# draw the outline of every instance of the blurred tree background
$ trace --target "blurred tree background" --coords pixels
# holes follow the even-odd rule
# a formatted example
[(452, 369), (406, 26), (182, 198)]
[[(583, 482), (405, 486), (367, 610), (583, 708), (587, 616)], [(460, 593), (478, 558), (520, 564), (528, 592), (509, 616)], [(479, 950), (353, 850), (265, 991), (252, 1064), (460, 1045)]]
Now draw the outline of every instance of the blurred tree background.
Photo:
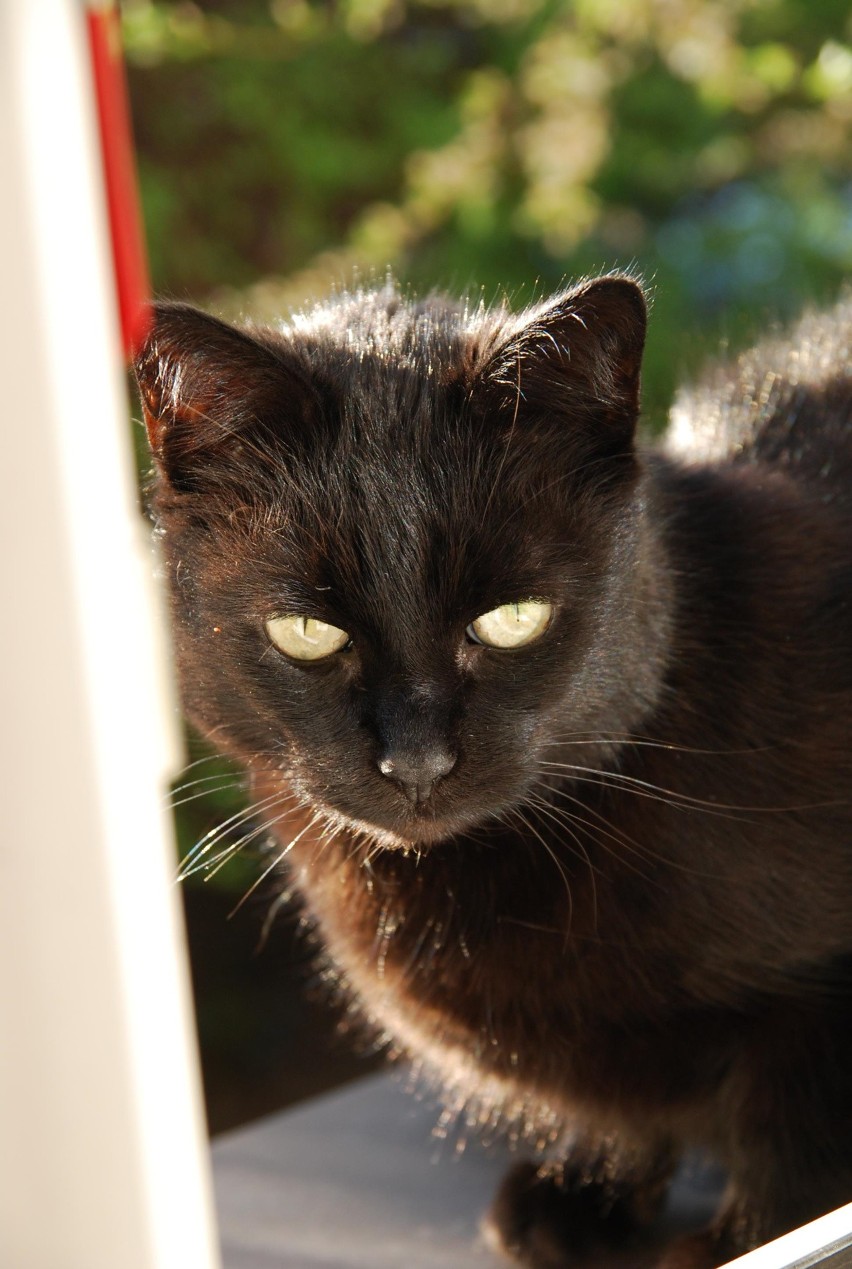
[[(654, 302), (645, 371), (645, 414), (652, 427), (662, 421), (674, 387), (726, 340), (738, 346), (769, 322), (791, 316), (805, 301), (829, 302), (852, 267), (852, 18), (847, 0), (204, 0), (124, 0), (123, 19), (143, 195), (155, 289), (230, 316), (274, 320), (358, 276), (382, 275), (388, 267), (412, 289), (462, 291), (523, 303), (578, 275), (630, 264), (651, 283)], [(213, 969), (235, 929), (192, 898), (209, 941), (198, 943), (194, 958), (212, 1125), (219, 1128), (307, 1091), (319, 1065), (285, 972), (271, 968), (293, 962), (293, 939), (257, 958), (250, 984), (224, 966), (215, 984)], [(207, 763), (185, 777), (210, 780), (186, 790), (180, 832), (185, 849), (234, 811), (235, 774)], [(225, 905), (248, 888), (255, 873), (236, 863), (205, 889)], [(342, 1050), (317, 1086), (348, 1070)], [(264, 908), (254, 895), (247, 905), (256, 935)], [(232, 1089), (241, 1084), (255, 1089), (243, 1103)], [(212, 801), (194, 796), (209, 786), (218, 790)]]

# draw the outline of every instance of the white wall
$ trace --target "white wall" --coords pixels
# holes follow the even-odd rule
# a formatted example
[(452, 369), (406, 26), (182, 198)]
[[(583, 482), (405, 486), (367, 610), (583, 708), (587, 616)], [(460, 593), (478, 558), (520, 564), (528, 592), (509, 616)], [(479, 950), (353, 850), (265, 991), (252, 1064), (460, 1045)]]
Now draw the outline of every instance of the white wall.
[(0, 690), (2, 809), (0, 832), (0, 1264), (6, 1269), (212, 1269), (217, 1262), (210, 1212), (206, 1151), (184, 956), (180, 940), (170, 828), (162, 807), (165, 778), (176, 750), (149, 604), (150, 546), (136, 510), (86, 53), (82, 6), (70, 0), (4, 0), (0, 7), (0, 429)]

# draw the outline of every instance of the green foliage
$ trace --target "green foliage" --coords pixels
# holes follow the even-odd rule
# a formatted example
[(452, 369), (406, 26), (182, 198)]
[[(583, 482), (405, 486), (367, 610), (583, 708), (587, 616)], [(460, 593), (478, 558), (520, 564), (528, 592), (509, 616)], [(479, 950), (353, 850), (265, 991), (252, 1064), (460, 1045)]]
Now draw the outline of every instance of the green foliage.
[(646, 403), (651, 416), (660, 416), (675, 380), (696, 358), (682, 348), (684, 331), (732, 332), (833, 293), (852, 263), (852, 55), (848, 6), (836, 0), (361, 0), (219, 0), (209, 3), (127, 0), (124, 20), (154, 278), (160, 292), (198, 297), (226, 310), (272, 317), (336, 284), (390, 267), (418, 288), (505, 290), (518, 302), (585, 271), (634, 262), (656, 283), (658, 301), (646, 370)]
[(738, 343), (768, 320), (834, 295), (852, 264), (852, 25), (846, 0), (331, 0), (125, 0), (124, 25), (153, 272), (157, 291), (196, 298), (221, 310), (271, 318), (361, 273), (393, 271), (418, 289), (479, 290), (521, 302), (586, 272), (634, 263), (651, 280), (657, 296), (645, 369), (645, 411), (652, 423), (662, 418), (674, 384), (726, 335)]

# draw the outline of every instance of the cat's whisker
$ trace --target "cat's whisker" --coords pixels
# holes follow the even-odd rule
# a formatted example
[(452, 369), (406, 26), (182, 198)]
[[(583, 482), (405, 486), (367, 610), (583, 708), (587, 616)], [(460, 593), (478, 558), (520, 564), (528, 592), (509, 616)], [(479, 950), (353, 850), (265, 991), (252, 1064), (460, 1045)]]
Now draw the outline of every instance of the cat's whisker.
[(246, 808), (239, 816), (231, 817), (231, 822), (227, 822), (212, 830), (208, 840), (202, 846), (201, 842), (195, 844), (181, 861), (175, 877), (177, 884), (182, 882), (199, 870), (207, 866), (207, 857), (209, 853), (219, 847), (229, 832), (237, 830), (244, 824), (252, 819), (256, 808), (252, 806)]
[(195, 865), (198, 861), (219, 843), (225, 834), (239, 827), (253, 816), (267, 808), (273, 808), (295, 798), (293, 794), (279, 791), (236, 812), (220, 824), (211, 829), (188, 851), (181, 864), (178, 874), (178, 880), (183, 880), (188, 865)]
[(189, 875), (203, 870), (205, 874), (203, 879), (205, 883), (213, 877), (242, 849), (268, 832), (278, 823), (291, 813), (289, 809), (281, 814), (256, 826), (236, 842), (231, 844), (211, 860), (207, 860), (202, 864), (195, 867)]
[(194, 863), (192, 867), (182, 869), (176, 879), (178, 883), (182, 882), (200, 872), (205, 873), (205, 882), (218, 871), (222, 864), (232, 857), (247, 844), (263, 833), (270, 823), (278, 822), (278, 819), (271, 821), (265, 821), (252, 827), (248, 833), (243, 835), (235, 842), (225, 847), (211, 858), (205, 858)]
[[(601, 869), (592, 862), (587, 849), (580, 839), (573, 831), (575, 827), (580, 829), (583, 822), (562, 808), (556, 808), (543, 797), (535, 791), (531, 791), (524, 800), (523, 805), (533, 808), (537, 814), (545, 816), (563, 830), (568, 832), (582, 854), (583, 861), (591, 871), (601, 875)], [(602, 846), (605, 850), (609, 848)]]
[[(568, 919), (565, 932), (566, 942), (569, 937), (573, 923), (573, 895), (569, 878), (558, 856), (551, 846), (524, 814), (519, 807), (515, 807), (511, 812), (540, 843), (553, 862), (564, 884), (568, 901)], [(597, 894), (592, 880), (593, 894)]]
[(422, 921), (420, 931), (413, 943), (410, 954), (402, 966), (402, 975), (405, 980), (409, 980), (416, 969), (420, 969), (425, 963), (422, 955), (427, 941), (434, 930), (436, 918), (431, 916)]
[(256, 955), (263, 951), (267, 944), (274, 924), (281, 909), (292, 903), (294, 895), (293, 890), (288, 888), (284, 890), (272, 901), (262, 924), (255, 949)]
[(739, 748), (706, 748), (683, 745), (676, 742), (664, 741), (627, 732), (602, 731), (589, 733), (571, 732), (562, 737), (556, 737), (542, 744), (541, 749), (559, 748), (563, 746), (602, 745), (617, 744), (630, 747), (647, 747), (672, 752), (709, 756), (746, 756), (752, 754), (758, 755), (777, 749), (778, 745), (750, 746)]
[[(620, 830), (597, 809), (573, 795), (561, 785), (544, 785), (538, 786), (547, 789), (548, 793), (554, 796), (565, 799), (578, 806), (585, 812), (594, 816), (606, 830), (612, 830), (612, 833), (605, 832), (614, 841), (641, 858), (661, 864), (665, 868), (684, 872), (690, 875), (708, 879), (715, 878), (716, 874), (689, 866), (669, 855), (664, 855), (645, 844), (640, 843)], [(597, 834), (603, 831), (595, 825), (589, 824), (590, 829)], [(571, 812), (572, 819), (576, 813)], [(623, 857), (617, 856), (624, 862)]]
[(221, 765), (226, 762), (222, 755), (214, 752), (215, 753), (207, 753), (187, 763), (178, 774), (181, 776), (185, 775), (199, 766), (214, 761)]
[(500, 924), (512, 924), (540, 932), (557, 935), (561, 937), (564, 936), (564, 931), (556, 928), (533, 922), (507, 915), (499, 915), (496, 920)]
[(333, 825), (330, 821), (326, 821), (326, 831), (323, 835), (319, 843), (318, 848), (314, 857), (315, 862), (321, 859), (328, 849), (339, 836), (342, 831), (342, 827), (338, 825)]
[(209, 841), (214, 840), (226, 830), (239, 825), (240, 821), (250, 817), (253, 813), (258, 812), (285, 799), (295, 799), (295, 795), (288, 790), (280, 789), (262, 799), (250, 801), (246, 806), (237, 811), (202, 837), (197, 845), (203, 845)]
[(596, 783), (605, 787), (616, 788), (668, 804), (684, 810), (693, 810), (747, 823), (752, 821), (744, 820), (741, 813), (778, 813), (793, 812), (840, 804), (833, 802), (793, 805), (784, 807), (730, 804), (703, 799), (658, 785), (618, 771), (605, 770), (566, 763), (549, 762), (541, 760), (543, 766), (566, 772), (572, 778), (581, 783)]
[(239, 851), (251, 838), (256, 836), (259, 830), (255, 830), (252, 834), (225, 849), (212, 859), (191, 869), (182, 875), (178, 880), (182, 882), (187, 880), (201, 872), (205, 882), (218, 873)]
[[(228, 915), (229, 919), (235, 915), (269, 875), (280, 865), (283, 860), (306, 833), (320, 821), (321, 817), (318, 812), (290, 841), (271, 863), (252, 884)], [(280, 818), (284, 818), (283, 814)]]
[[(555, 807), (537, 792), (533, 791), (527, 797), (526, 801), (560, 825), (568, 828), (575, 826), (589, 829), (599, 847), (624, 864), (632, 871), (647, 880), (647, 874), (635, 865), (625, 859), (622, 852), (626, 850), (630, 855), (638, 855), (641, 859), (645, 853), (638, 845), (622, 835), (618, 835), (606, 828), (562, 807)], [(565, 795), (570, 801), (585, 810), (587, 809), (581, 801)], [(616, 851), (601, 838), (607, 838), (616, 844), (622, 850)], [(550, 790), (549, 786), (539, 786), (559, 794), (560, 790)], [(605, 826), (607, 821), (599, 816)]]
[(170, 796), (180, 795), (188, 789), (195, 787), (202, 783), (229, 778), (246, 780), (243, 772), (236, 769), (231, 769), (229, 764), (228, 769), (220, 770), (188, 780), (174, 783), (169, 791)]
[[(237, 779), (218, 784), (211, 783), (208, 787), (176, 800), (167, 799), (167, 805), (169, 809), (173, 810), (197, 800), (232, 790), (245, 792), (246, 785), (244, 780)], [(200, 780), (192, 783), (200, 783)]]
[(567, 832), (576, 846), (582, 860), (588, 868), (592, 894), (593, 922), (595, 932), (597, 932), (598, 918), (598, 903), (596, 874), (602, 875), (600, 870), (593, 863), (587, 848), (573, 826), (567, 824), (557, 813), (556, 809), (542, 801), (539, 806), (539, 813), (544, 812), (550, 819), (558, 824), (563, 830)]
[[(575, 811), (565, 811), (573, 821), (585, 824), (595, 836), (600, 846), (647, 881), (661, 886), (665, 885), (629, 863), (619, 851), (614, 851), (599, 839), (602, 834), (624, 850), (645, 860), (661, 864), (665, 868), (674, 868), (694, 876), (713, 878), (715, 874), (690, 867), (639, 842), (619, 829), (598, 810), (573, 795), (564, 787), (542, 784), (538, 788), (545, 788), (550, 795), (567, 800), (595, 818), (597, 824), (578, 816)], [(557, 812), (565, 808), (552, 808)]]
[[(335, 819), (327, 811), (320, 810), (316, 812), (320, 817), (320, 823), (323, 827), (314, 857), (314, 862), (318, 862), (329, 848), (345, 829), (343, 822)], [(310, 808), (310, 802), (303, 803), (306, 808)]]
[[(175, 782), (165, 796), (165, 800), (172, 806), (182, 805), (176, 800), (190, 789), (197, 788), (203, 784), (212, 784), (218, 781), (230, 781), (233, 787), (248, 790), (249, 783), (247, 774), (237, 764), (225, 759), (219, 754), (209, 754), (190, 763), (180, 772), (181, 778), (201, 764), (215, 761), (222, 769), (188, 780), (181, 779), (179, 783)], [(259, 761), (266, 755), (258, 753), (255, 759)]]
[(371, 871), (372, 861), (381, 854), (385, 847), (381, 839), (377, 837), (371, 837), (368, 833), (360, 832), (358, 835), (359, 839), (356, 849), (350, 857), (359, 852), (362, 842), (366, 845), (366, 853), (364, 857), (360, 862), (361, 867)]
[(230, 844), (211, 858), (202, 861), (181, 874), (177, 880), (182, 882), (199, 873), (203, 873), (205, 882), (209, 880), (244, 847), (263, 833), (269, 825), (265, 822), (263, 824), (254, 826), (250, 831), (235, 842)]

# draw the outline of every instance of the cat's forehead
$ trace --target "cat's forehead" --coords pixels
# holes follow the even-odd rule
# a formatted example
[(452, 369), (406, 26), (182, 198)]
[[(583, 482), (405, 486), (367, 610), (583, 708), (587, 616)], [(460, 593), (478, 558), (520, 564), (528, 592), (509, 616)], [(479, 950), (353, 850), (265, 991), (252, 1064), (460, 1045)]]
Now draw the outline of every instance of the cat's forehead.
[(359, 357), (344, 356), (324, 398), (329, 423), (291, 469), (282, 509), (302, 526), (302, 548), (314, 567), (333, 577), (336, 590), (386, 603), (391, 592), (421, 608), (426, 598), (436, 607), (455, 604), (477, 585), (492, 593), (521, 584), (515, 578), (532, 576), (564, 508), (564, 482), (556, 479), (550, 452), (538, 453), (537, 436), (526, 436), (474, 410), (463, 387), (423, 362), (430, 345), (421, 343), (408, 361), (365, 353)]

